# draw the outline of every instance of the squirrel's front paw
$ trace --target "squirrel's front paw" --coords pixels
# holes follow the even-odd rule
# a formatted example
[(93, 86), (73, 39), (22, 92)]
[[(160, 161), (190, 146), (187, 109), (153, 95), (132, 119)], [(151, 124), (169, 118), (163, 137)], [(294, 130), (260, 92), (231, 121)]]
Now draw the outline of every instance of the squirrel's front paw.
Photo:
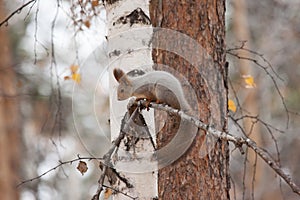
[(148, 112), (150, 110), (150, 106), (151, 100), (148, 100), (147, 98), (145, 105)]

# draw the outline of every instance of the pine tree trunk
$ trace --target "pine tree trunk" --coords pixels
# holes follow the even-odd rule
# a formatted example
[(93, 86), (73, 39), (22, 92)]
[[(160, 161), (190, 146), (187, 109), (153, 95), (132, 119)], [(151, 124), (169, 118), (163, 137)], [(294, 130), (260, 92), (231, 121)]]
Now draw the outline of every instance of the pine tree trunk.
[[(227, 126), (227, 96), (226, 79), (225, 58), (225, 1), (215, 1), (201, 0), (191, 1), (187, 0), (181, 1), (167, 0), (169, 1), (156, 0), (152, 0), (150, 6), (150, 15), (153, 26), (171, 29), (186, 34), (197, 41), (208, 53), (213, 58), (214, 64), (209, 66), (200, 65), (200, 76), (195, 76), (196, 72), (190, 63), (173, 53), (161, 50), (153, 50), (153, 56), (154, 62), (164, 64), (174, 68), (178, 72), (188, 78), (196, 93), (198, 101), (198, 109), (201, 111), (198, 117), (205, 122), (211, 123), (210, 117), (216, 129), (226, 130)], [(203, 157), (199, 155), (200, 149), (206, 137), (198, 133), (194, 142), (185, 154), (178, 160), (172, 164), (159, 170), (158, 175), (158, 187), (159, 199), (229, 199), (230, 178), (229, 177), (229, 160), (228, 143), (221, 141), (217, 141), (211, 151)], [(174, 119), (168, 119), (170, 120), (157, 137), (157, 143), (162, 146), (169, 142), (174, 134)], [(204, 84), (201, 75), (201, 71), (208, 71), (208, 76), (205, 77), (207, 84)], [(178, 40), (177, 47), (178, 49), (182, 48), (181, 44)], [(209, 95), (207, 91), (208, 84), (211, 89)], [(191, 55), (196, 61), (198, 55)]]
[[(19, 115), (18, 100), (16, 97), (16, 76), (13, 67), (10, 44), (9, 43), (8, 31), (8, 27), (0, 27), (0, 61), (1, 59), (0, 66), (0, 155), (1, 159), (0, 166), (0, 199), (11, 200), (20, 198), (16, 186), (19, 180), (19, 171), (20, 149), (20, 119)], [(6, 16), (5, 14), (4, 3), (2, 0), (0, 3), (0, 19), (4, 19)]]

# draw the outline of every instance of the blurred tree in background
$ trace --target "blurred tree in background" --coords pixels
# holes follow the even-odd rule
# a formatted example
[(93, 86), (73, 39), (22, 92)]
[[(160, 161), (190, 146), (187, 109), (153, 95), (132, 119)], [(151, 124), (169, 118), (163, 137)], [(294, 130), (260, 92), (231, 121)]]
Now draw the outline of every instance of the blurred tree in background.
[[(299, 149), (299, 116), (300, 104), (299, 81), (294, 78), (299, 75), (300, 68), (298, 56), (300, 52), (299, 44), (300, 38), (299, 23), (300, 17), (298, 11), (300, 7), (299, 2), (293, 1), (268, 0), (262, 1), (243, 1), (234, 0), (228, 1), (227, 30), (227, 49), (233, 48), (244, 43), (244, 48), (254, 50), (258, 53), (263, 55), (263, 58), (270, 62), (276, 73), (270, 71), (271, 76), (267, 75), (266, 71), (251, 61), (240, 59), (230, 55), (227, 58), (231, 64), (229, 77), (235, 92), (240, 101), (243, 113), (247, 115), (256, 116), (278, 129), (278, 131), (271, 131), (265, 126), (253, 118), (249, 118), (242, 124), (249, 130), (250, 136), (261, 146), (265, 147), (281, 164), (284, 169), (290, 172), (298, 184), (300, 183), (300, 175), (296, 167), (300, 165), (300, 160), (294, 157)], [(249, 152), (247, 159), (240, 157), (239, 153), (233, 153), (231, 162), (232, 176), (235, 181), (237, 199), (244, 198), (249, 199), (254, 197), (254, 199), (298, 199), (283, 182), (281, 184), (278, 178), (259, 158)], [(264, 67), (269, 65), (261, 57), (250, 52), (241, 50), (238, 55), (256, 60), (260, 63), (264, 63)], [(253, 77), (255, 81), (256, 87), (248, 89), (243, 86), (243, 75), (249, 75)], [(231, 92), (231, 98), (234, 98), (235, 93)], [(289, 112), (285, 111), (285, 103)], [(280, 156), (277, 155), (276, 149), (278, 149)], [(275, 79), (277, 85), (273, 84)], [(240, 164), (244, 161), (244, 166)], [(281, 189), (278, 184), (283, 186)], [(284, 100), (281, 100), (281, 94)], [(234, 131), (233, 125), (231, 131)]]
[[(0, 66), (0, 154), (1, 158), (0, 167), (0, 199), (19, 199), (19, 194), (15, 187), (20, 180), (21, 148), (22, 150), (21, 139), (21, 128), (22, 124), (20, 114), (20, 102), (18, 98), (16, 98), (17, 93), (18, 81), (15, 71), (12, 50), (8, 30), (0, 29), (0, 57), (1, 61)], [(0, 18), (4, 18), (6, 13), (3, 5), (3, 1), (0, 1)]]

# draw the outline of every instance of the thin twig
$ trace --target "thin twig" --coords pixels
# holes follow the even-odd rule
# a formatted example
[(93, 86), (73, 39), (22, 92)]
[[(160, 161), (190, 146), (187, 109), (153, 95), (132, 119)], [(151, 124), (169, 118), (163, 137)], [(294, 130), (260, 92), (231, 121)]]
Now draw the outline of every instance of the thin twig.
[[(266, 61), (266, 59), (263, 60), (266, 62), (272, 70), (276, 77), (275, 77), (269, 72), (267, 67), (263, 66), (259, 61), (253, 58), (245, 56), (241, 56), (240, 54), (233, 52), (235, 51), (242, 50), (246, 50), (241, 47), (240, 48), (236, 48), (227, 50), (226, 53), (237, 58), (238, 59), (247, 60), (252, 62), (259, 67), (264, 70), (267, 75), (268, 76), (270, 77), (280, 98), (283, 106), (285, 110), (287, 117), (286, 127), (288, 128), (290, 119), (289, 112), (289, 110), (287, 106), (283, 95), (279, 88), (278, 84), (275, 78), (277, 77), (278, 78), (281, 80), (282, 80), (279, 76), (275, 71), (270, 63)], [(251, 51), (247, 49), (246, 49), (248, 52), (252, 53), (255, 51)], [(257, 53), (256, 53), (255, 55), (261, 55)]]
[(59, 161), (59, 164), (58, 164), (54, 167), (35, 177), (30, 179), (25, 180), (19, 183), (16, 187), (20, 187), (22, 185), (26, 183), (31, 182), (35, 180), (39, 179), (49, 173), (56, 170), (57, 169), (61, 167), (66, 164), (72, 164), (77, 161), (86, 160), (103, 160), (102, 158), (86, 157), (81, 157), (79, 156), (75, 159), (74, 159), (67, 161)]
[(29, 5), (34, 2), (35, 4), (36, 0), (32, 0), (24, 4), (18, 8), (14, 11), (2, 21), (1, 20), (0, 27), (4, 24), (7, 26), (8, 24), (8, 22), (10, 19), (11, 18), (16, 14), (19, 14), (22, 10), (23, 9)]
[[(109, 166), (111, 163), (111, 158), (114, 151), (119, 147), (121, 142), (124, 138), (126, 134), (127, 133), (123, 130), (128, 130), (128, 121), (130, 121), (134, 119), (139, 112), (137, 112), (138, 108), (137, 108), (132, 112), (134, 113), (126, 112), (126, 113), (122, 120), (121, 125), (120, 132), (118, 136), (113, 143), (113, 145), (109, 150), (103, 157), (104, 159), (104, 163), (103, 172), (100, 177), (98, 181), (98, 187), (96, 192), (93, 196), (91, 200), (98, 200), (102, 191), (103, 191), (104, 181), (107, 171), (110, 166)], [(132, 186), (127, 180), (122, 177), (118, 176), (118, 178), (122, 180), (127, 186), (128, 187), (132, 187)], [(115, 171), (112, 171), (117, 175), (119, 174)]]
[(245, 200), (246, 194), (246, 176), (247, 168), (248, 152), (248, 148), (246, 148), (244, 160), (243, 165), (243, 171), (242, 186), (242, 200)]
[(54, 76), (53, 73), (53, 68), (55, 72), (56, 84), (56, 91), (55, 89), (53, 85), (54, 84), (51, 84), (51, 88), (54, 94), (56, 107), (57, 106), (54, 120), (54, 124), (52, 132), (52, 134), (57, 123), (58, 127), (58, 130), (59, 138), (61, 138), (62, 124), (62, 117), (63, 119), (62, 112), (62, 97), (60, 83), (55, 55), (54, 35), (54, 32), (56, 24), (58, 17), (60, 6), (60, 2), (61, 1), (57, 0), (57, 5), (55, 15), (51, 23), (51, 63), (50, 67), (51, 73), (51, 79), (52, 81)]
[[(263, 60), (275, 75), (276, 77), (282, 81), (283, 81), (285, 80), (281, 77), (280, 76), (275, 70), (272, 65), (264, 56), (264, 55), (253, 50), (246, 48), (245, 47), (245, 43), (243, 43), (240, 47), (230, 48), (226, 50), (227, 53), (232, 51), (236, 51), (243, 50), (259, 57)], [(267, 68), (268, 67), (261, 66), (259, 67), (262, 67), (265, 71)]]
[(123, 194), (123, 195), (135, 200), (136, 199), (138, 199), (138, 197), (134, 197), (127, 194), (119, 190), (107, 185), (103, 184), (103, 188), (104, 187), (108, 188), (116, 192)]
[(252, 183), (252, 189), (251, 194), (252, 200), (254, 200), (254, 196), (255, 192), (254, 193), (255, 189), (255, 181), (256, 173), (257, 159), (257, 154), (255, 154), (255, 157), (253, 166), (253, 170)]
[(91, 200), (98, 200), (102, 191), (103, 191), (103, 187), (105, 178), (107, 172), (108, 166), (104, 165), (103, 172), (100, 177), (98, 181), (98, 188), (94, 196), (93, 196)]
[(96, 193), (93, 195), (92, 200), (98, 200), (103, 189), (105, 177), (107, 173), (108, 168), (111, 160), (111, 157), (116, 148), (117, 147), (119, 146), (122, 140), (125, 136), (125, 132), (123, 132), (121, 131), (118, 137), (114, 142), (114, 143), (107, 153), (103, 156), (104, 160), (104, 163), (103, 172), (100, 177), (98, 181), (98, 187)]
[(38, 39), (37, 40), (38, 35), (37, 37), (38, 27), (38, 19), (39, 9), (39, 5), (40, 1), (38, 0), (37, 5), (35, 16), (34, 20), (35, 24), (34, 33), (34, 64), (38, 63), (37, 62), (37, 45)]
[(111, 157), (116, 148), (117, 147), (119, 146), (122, 140), (125, 136), (125, 132), (123, 132), (121, 131), (117, 139), (116, 139), (114, 143), (107, 153), (103, 156), (104, 160), (104, 163), (103, 172), (100, 177), (98, 181), (98, 187), (96, 192), (92, 198), (92, 200), (98, 200), (103, 189), (105, 177), (107, 173), (111, 159)]

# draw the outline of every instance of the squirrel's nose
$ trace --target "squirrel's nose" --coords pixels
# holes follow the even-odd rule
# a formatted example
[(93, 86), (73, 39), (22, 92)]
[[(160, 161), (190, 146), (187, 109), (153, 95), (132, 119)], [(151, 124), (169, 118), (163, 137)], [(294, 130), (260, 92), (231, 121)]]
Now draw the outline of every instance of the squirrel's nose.
[(123, 97), (118, 95), (117, 98), (118, 101), (121, 101), (125, 99), (123, 98), (121, 98)]

